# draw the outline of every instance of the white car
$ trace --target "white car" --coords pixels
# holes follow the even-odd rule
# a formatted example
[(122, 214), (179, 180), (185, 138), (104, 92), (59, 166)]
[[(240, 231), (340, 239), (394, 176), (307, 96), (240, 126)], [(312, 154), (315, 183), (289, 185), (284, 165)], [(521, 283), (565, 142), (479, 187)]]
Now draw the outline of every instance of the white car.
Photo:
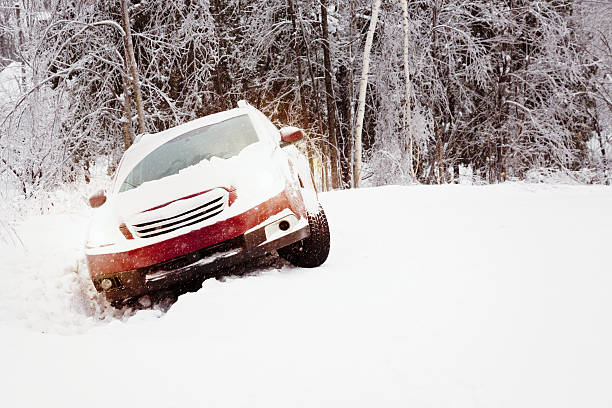
[(319, 203), (307, 160), (293, 144), (304, 136), (302, 131), (294, 127), (276, 128), (266, 116), (242, 100), (237, 108), (207, 116), (155, 134), (144, 135), (125, 152), (109, 190), (96, 193), (90, 199), (91, 206), (96, 208), (86, 243), (86, 254), (91, 278), (97, 290), (103, 292), (109, 300), (116, 303), (190, 281), (251, 258), (275, 251), (294, 265), (304, 267), (317, 267), (327, 259), (330, 246), (329, 228), (325, 214)]

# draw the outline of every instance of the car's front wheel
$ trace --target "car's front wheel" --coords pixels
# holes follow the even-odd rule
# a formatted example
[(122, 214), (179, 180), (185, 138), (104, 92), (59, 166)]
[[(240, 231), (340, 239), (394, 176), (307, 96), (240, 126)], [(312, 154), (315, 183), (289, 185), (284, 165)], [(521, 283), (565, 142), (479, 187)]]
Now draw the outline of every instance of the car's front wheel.
[(328, 256), (330, 248), (330, 233), (327, 219), (322, 207), (319, 205), (319, 211), (315, 214), (309, 214), (308, 218), (310, 229), (310, 236), (302, 240), (282, 248), (277, 251), (280, 256), (296, 266), (301, 267), (310, 268), (317, 267), (324, 263)]

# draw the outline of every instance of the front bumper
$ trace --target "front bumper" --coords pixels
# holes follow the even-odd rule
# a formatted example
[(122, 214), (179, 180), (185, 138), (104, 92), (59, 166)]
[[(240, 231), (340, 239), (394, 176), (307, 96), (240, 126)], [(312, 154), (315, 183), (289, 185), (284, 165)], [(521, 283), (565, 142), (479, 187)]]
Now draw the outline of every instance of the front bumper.
[[(202, 276), (215, 275), (218, 271), (283, 247), (308, 237), (310, 232), (305, 211), (301, 201), (292, 200), (292, 195), (284, 192), (278, 196), (238, 216), (184, 235), (172, 241), (164, 241), (155, 245), (128, 252), (103, 255), (88, 255), (88, 263), (93, 283), (97, 290), (104, 293), (109, 301), (118, 301), (154, 292), (186, 282)], [(289, 220), (290, 228), (282, 232), (279, 226), (282, 220)]]
[[(157, 264), (142, 268), (94, 278), (93, 282), (98, 291), (103, 291), (107, 299), (112, 302), (132, 298), (181, 284), (200, 277), (213, 275), (226, 268), (263, 255), (308, 237), (310, 233), (309, 227), (306, 225), (277, 239), (270, 241), (265, 241), (264, 226), (251, 232), (218, 244)], [(109, 279), (113, 284), (112, 288), (104, 291), (100, 283), (105, 279)]]

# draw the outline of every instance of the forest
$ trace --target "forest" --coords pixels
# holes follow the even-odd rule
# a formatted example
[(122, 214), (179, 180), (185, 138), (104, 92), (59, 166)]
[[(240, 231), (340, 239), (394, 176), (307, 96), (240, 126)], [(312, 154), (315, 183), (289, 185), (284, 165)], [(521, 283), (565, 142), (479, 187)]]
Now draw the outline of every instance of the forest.
[(608, 1), (550, 0), (117, 0), (0, 0), (0, 178), (4, 189), (27, 197), (75, 180), (89, 180), (92, 165), (102, 159), (111, 175), (123, 153), (140, 133), (154, 133), (208, 114), (229, 109), (243, 98), (269, 116), (275, 124), (300, 126), (308, 136), (301, 147), (308, 155), (317, 185), (323, 191), (363, 186), (458, 183), (463, 176), (475, 183), (495, 183), (511, 180), (542, 180), (560, 175), (576, 182), (610, 184), (612, 152), (612, 4)]

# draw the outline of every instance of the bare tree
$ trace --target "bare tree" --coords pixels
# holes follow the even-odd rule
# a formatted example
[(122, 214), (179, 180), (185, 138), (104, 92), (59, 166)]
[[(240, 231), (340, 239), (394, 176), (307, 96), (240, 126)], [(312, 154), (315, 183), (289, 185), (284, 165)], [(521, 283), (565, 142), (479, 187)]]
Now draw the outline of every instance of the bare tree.
[(321, 20), (323, 45), (325, 86), (326, 92), (327, 114), (327, 128), (329, 136), (329, 144), (328, 148), (330, 153), (332, 188), (337, 189), (340, 185), (340, 181), (338, 169), (339, 164), (338, 153), (338, 144), (336, 136), (336, 110), (332, 80), (332, 70), (330, 52), (330, 44), (328, 27), (327, 4), (327, 0), (321, 0)]
[(125, 34), (125, 47), (127, 54), (126, 62), (128, 62), (131, 75), (132, 84), (134, 92), (136, 108), (138, 113), (138, 125), (139, 133), (143, 133), (146, 131), (145, 120), (141, 90), (140, 89), (140, 80), (138, 68), (134, 52), (132, 41), (131, 26), (128, 8), (127, 0), (121, 0), (122, 18)]
[[(410, 50), (409, 43), (408, 10), (407, 4), (408, 0), (399, 0), (402, 7), (403, 46), (403, 56), (405, 83), (405, 94), (404, 119), (403, 126), (407, 133), (407, 148), (408, 157), (407, 158), (409, 170), (412, 180), (416, 181), (416, 176), (413, 161), (413, 149), (414, 143), (412, 129), (411, 95), (411, 84), (410, 77), (409, 54)], [(406, 146), (406, 142), (404, 141), (402, 146)], [(406, 149), (402, 148), (403, 154)]]
[(360, 82), (356, 124), (354, 142), (355, 149), (354, 168), (353, 172), (354, 178), (354, 187), (359, 188), (361, 179), (362, 157), (363, 153), (362, 148), (362, 139), (363, 123), (365, 111), (365, 103), (369, 71), (370, 57), (370, 53), (376, 27), (381, 0), (374, 0), (372, 7), (372, 13), (368, 32), (364, 48), (361, 79)]

